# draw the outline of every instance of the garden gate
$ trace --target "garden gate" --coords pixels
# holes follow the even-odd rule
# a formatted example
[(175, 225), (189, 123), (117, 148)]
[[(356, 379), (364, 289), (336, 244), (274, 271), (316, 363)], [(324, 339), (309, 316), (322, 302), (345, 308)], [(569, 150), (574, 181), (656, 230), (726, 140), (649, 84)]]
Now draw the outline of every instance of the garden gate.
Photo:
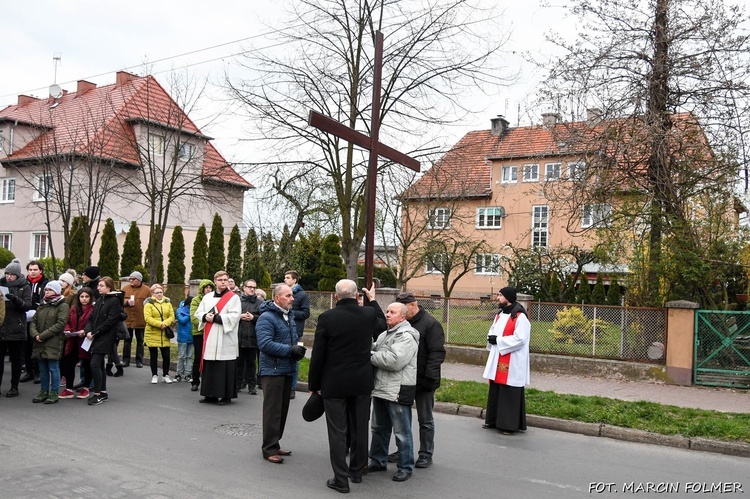
[(750, 388), (750, 311), (731, 311), (697, 310), (695, 324), (694, 379), (695, 384), (702, 385)]

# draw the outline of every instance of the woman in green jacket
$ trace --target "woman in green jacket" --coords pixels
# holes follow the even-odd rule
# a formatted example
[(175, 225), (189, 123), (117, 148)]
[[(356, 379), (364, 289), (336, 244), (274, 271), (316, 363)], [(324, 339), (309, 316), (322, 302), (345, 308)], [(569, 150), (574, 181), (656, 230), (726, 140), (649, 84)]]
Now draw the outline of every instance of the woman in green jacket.
[(52, 404), (57, 402), (60, 382), (60, 370), (59, 363), (64, 343), (64, 336), (63, 331), (69, 315), (69, 305), (61, 294), (62, 287), (59, 281), (49, 281), (45, 287), (43, 300), (37, 310), (31, 323), (31, 336), (34, 341), (32, 348), (32, 359), (38, 359), (40, 371), (41, 391), (32, 401), (38, 403)]

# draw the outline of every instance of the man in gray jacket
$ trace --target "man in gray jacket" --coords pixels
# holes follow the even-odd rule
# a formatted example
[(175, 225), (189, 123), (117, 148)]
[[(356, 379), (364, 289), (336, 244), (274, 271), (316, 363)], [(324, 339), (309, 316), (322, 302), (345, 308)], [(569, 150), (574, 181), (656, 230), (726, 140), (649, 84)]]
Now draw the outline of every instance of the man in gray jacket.
[(371, 362), (375, 367), (372, 406), (372, 434), (369, 457), (368, 472), (387, 471), (388, 449), (392, 427), (399, 453), (398, 469), (393, 477), (394, 481), (402, 482), (408, 480), (414, 468), (414, 449), (411, 425), (412, 419), (411, 407), (414, 401), (416, 389), (417, 354), (420, 334), (406, 320), (407, 307), (403, 304), (394, 302), (389, 305), (385, 313), (388, 329), (379, 335), (373, 346)]

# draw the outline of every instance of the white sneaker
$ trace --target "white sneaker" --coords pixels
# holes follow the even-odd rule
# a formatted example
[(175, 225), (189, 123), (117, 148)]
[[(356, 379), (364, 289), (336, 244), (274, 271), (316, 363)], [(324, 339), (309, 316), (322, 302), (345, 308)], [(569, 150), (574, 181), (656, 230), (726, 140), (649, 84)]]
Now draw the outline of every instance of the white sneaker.
[(151, 383), (153, 384), (157, 384), (158, 382), (158, 377), (157, 375), (153, 375), (151, 379)]
[(173, 383), (173, 380), (171, 379), (169, 375), (164, 375), (163, 378), (163, 382), (169, 384)]

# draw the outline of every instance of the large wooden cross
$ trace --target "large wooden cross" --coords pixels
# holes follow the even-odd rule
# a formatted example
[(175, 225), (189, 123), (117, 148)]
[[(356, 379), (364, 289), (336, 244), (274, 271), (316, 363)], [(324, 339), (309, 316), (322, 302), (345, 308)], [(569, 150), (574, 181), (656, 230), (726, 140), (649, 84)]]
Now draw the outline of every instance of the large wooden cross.
[(382, 156), (417, 172), (421, 171), (419, 161), (379, 142), (380, 110), (383, 44), (383, 36), (380, 31), (376, 31), (372, 110), (371, 123), (371, 134), (368, 136), (321, 114), (310, 110), (308, 121), (310, 125), (370, 151), (368, 168), (367, 185), (367, 214), (365, 254), (365, 284), (368, 288), (372, 286), (374, 261), (374, 236), (376, 201), (377, 169), (378, 156)]

